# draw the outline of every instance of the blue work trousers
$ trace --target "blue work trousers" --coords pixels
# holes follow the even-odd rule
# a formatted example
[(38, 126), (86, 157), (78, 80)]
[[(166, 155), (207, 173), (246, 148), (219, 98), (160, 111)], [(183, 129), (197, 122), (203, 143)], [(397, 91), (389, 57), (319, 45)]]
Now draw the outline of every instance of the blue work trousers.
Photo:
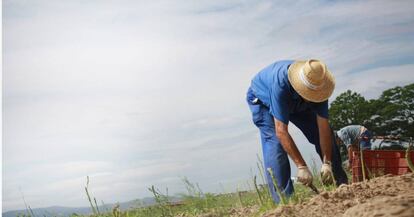
[[(269, 108), (262, 104), (253, 94), (250, 89), (246, 98), (252, 114), (254, 124), (259, 128), (261, 139), (264, 165), (268, 187), (275, 202), (279, 203), (280, 199), (273, 184), (271, 177), (267, 171), (267, 168), (271, 168), (281, 193), (288, 197), (294, 192), (291, 176), (291, 170), (288, 156), (276, 135), (275, 126), (273, 117), (269, 112)], [(306, 137), (310, 143), (314, 145), (317, 153), (322, 161), (322, 154), (319, 139), (319, 133), (317, 124), (316, 113), (310, 110), (301, 112), (293, 113), (290, 114), (290, 121), (298, 127)], [(347, 182), (347, 177), (342, 167), (340, 153), (332, 134), (333, 141), (332, 142), (332, 167), (336, 184), (339, 185)]]

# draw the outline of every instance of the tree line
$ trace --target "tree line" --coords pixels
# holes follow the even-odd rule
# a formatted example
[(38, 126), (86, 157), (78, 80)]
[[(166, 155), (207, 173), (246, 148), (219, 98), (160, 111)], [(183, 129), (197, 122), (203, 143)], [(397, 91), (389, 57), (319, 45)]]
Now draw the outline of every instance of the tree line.
[(329, 110), (330, 122), (333, 129), (337, 130), (345, 126), (354, 124), (363, 125), (373, 132), (374, 135), (387, 136), (410, 137), (414, 137), (414, 83), (401, 87), (399, 86), (383, 91), (379, 98), (367, 100), (359, 93), (348, 90), (340, 94), (331, 104)]

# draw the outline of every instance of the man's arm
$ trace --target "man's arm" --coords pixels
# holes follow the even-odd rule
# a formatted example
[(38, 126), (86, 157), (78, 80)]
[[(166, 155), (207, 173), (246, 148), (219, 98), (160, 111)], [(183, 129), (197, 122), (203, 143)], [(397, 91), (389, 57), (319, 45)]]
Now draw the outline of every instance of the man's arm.
[(320, 145), (323, 157), (323, 161), (325, 162), (327, 161), (331, 162), (332, 158), (332, 142), (333, 142), (332, 138), (331, 129), (329, 125), (329, 122), (327, 118), (324, 118), (318, 115), (317, 118), (317, 122), (319, 131)]
[(282, 146), (287, 153), (291, 158), (293, 160), (297, 167), (302, 166), (306, 166), (306, 164), (296, 145), (293, 140), (288, 131), (288, 125), (274, 118), (276, 133), (276, 134), (282, 145)]

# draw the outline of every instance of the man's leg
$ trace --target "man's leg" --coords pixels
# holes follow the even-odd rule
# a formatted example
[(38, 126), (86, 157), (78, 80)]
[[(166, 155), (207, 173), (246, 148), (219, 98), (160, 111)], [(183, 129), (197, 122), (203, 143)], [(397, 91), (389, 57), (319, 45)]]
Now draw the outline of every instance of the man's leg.
[(276, 136), (274, 123), (273, 118), (269, 113), (268, 108), (263, 105), (259, 104), (255, 105), (248, 101), (251, 112), (252, 110), (253, 121), (260, 131), (262, 146), (265, 173), (267, 182), (273, 199), (276, 203), (280, 203), (280, 199), (276, 191), (271, 177), (267, 169), (268, 167), (272, 170), (274, 177), (282, 194), (289, 196), (293, 193), (293, 184), (291, 180), (291, 175), (290, 166), (287, 154), (284, 150), (282, 146)]
[(272, 178), (267, 170), (269, 168), (273, 171), (274, 177), (277, 182), (278, 187), (282, 194), (289, 196), (293, 193), (293, 184), (291, 180), (291, 170), (289, 160), (287, 155), (276, 135), (275, 130), (273, 118), (266, 110), (265, 113), (268, 114), (264, 117), (263, 125), (259, 124), (262, 146), (263, 155), (267, 181), (273, 198), (276, 203), (280, 203), (280, 199), (277, 193), (273, 184)]
[[(316, 114), (310, 111), (308, 112), (303, 112), (291, 114), (290, 121), (296, 125), (302, 132), (305, 135), (309, 142), (315, 145), (315, 148), (322, 161), (323, 157), (321, 151), (319, 136), (319, 132), (317, 123)], [(332, 131), (332, 167), (334, 175), (335, 180), (337, 185), (344, 184), (348, 182), (346, 174), (342, 167), (342, 163), (340, 155), (339, 148), (336, 144), (335, 138)]]

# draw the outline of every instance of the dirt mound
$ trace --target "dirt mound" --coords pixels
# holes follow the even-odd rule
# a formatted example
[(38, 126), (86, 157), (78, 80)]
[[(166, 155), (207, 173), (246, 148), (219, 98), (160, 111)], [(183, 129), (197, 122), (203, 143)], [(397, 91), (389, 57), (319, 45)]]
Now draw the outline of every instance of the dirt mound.
[[(403, 196), (391, 197), (382, 197), (374, 199), (369, 202), (355, 206), (347, 210), (343, 216), (350, 217), (358, 216), (362, 217), (375, 216), (403, 216), (410, 217), (414, 216), (414, 195), (401, 195)], [(369, 210), (369, 212), (366, 211)]]
[(308, 201), (300, 204), (282, 206), (264, 215), (264, 217), (283, 216), (290, 216), (304, 217), (313, 216), (317, 217), (340, 216), (348, 217), (355, 216), (414, 216), (414, 174), (410, 173), (402, 176), (385, 176), (376, 178), (366, 182), (354, 183), (350, 185), (342, 185), (332, 192), (324, 192), (312, 198)]

